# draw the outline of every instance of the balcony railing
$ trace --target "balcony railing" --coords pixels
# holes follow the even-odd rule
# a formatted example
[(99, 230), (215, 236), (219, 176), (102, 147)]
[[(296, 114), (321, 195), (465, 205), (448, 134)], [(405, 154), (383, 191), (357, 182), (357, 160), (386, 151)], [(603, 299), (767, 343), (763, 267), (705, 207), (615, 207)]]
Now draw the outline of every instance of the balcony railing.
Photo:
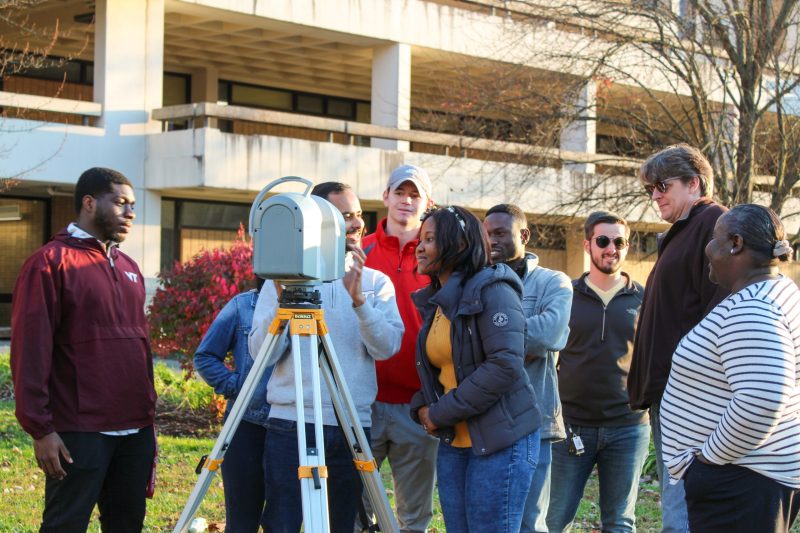
[(451, 156), (495, 160), (544, 160), (566, 164), (593, 164), (616, 168), (630, 173), (630, 169), (637, 169), (643, 161), (637, 159), (606, 154), (575, 152), (540, 146), (416, 130), (405, 130), (351, 121), (309, 116), (282, 112), (204, 102), (174, 106), (153, 110), (152, 118), (163, 123), (164, 131), (170, 129), (173, 124), (187, 124), (191, 127), (213, 127), (216, 121), (244, 122), (316, 132), (315, 140), (348, 144), (359, 144), (359, 138), (374, 138), (410, 142), (412, 151), (431, 152), (431, 147), (439, 148), (442, 154)]
[(0, 108), (9, 108), (20, 111), (13, 115), (13, 118), (48, 121), (59, 122), (52, 114), (79, 116), (83, 125), (90, 125), (92, 119), (99, 118), (102, 114), (102, 104), (95, 102), (66, 99), (0, 91)]

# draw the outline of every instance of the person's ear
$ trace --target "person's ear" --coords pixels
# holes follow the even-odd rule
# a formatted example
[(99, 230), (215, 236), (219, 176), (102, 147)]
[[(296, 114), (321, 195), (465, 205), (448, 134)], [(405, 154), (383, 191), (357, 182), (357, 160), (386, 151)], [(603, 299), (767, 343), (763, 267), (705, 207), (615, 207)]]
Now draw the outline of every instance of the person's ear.
[(526, 227), (520, 229), (520, 235), (521, 243), (524, 247), (529, 242), (531, 235), (530, 229)]
[(584, 250), (587, 254), (591, 255), (591, 241), (589, 240), (584, 240), (583, 245)]
[(730, 251), (731, 255), (736, 255), (743, 251), (744, 240), (743, 240), (742, 236), (738, 234), (733, 234), (730, 239), (732, 246)]
[(82, 211), (86, 211), (89, 214), (93, 214), (96, 207), (96, 198), (89, 194), (83, 196), (81, 204), (82, 204)]

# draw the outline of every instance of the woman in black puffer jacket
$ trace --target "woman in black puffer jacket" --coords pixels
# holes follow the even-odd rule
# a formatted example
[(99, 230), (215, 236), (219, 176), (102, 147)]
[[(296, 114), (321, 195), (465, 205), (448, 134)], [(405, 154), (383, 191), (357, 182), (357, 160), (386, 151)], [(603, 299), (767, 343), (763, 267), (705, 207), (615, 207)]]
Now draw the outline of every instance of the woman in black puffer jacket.
[(440, 438), (437, 465), (439, 493), (447, 531), (515, 532), (519, 530), (525, 501), (538, 458), (540, 416), (536, 407), (535, 394), (523, 367), (525, 319), (521, 303), (522, 286), (518, 276), (504, 264), (488, 266), (489, 244), (484, 228), (475, 216), (461, 207), (452, 206), (431, 211), (424, 216), (417, 251), (418, 271), (431, 277), (432, 285), (413, 294), (413, 298), (422, 316), (423, 324), (417, 343), (417, 366), (422, 388), (412, 399), (412, 416), (427, 432)]

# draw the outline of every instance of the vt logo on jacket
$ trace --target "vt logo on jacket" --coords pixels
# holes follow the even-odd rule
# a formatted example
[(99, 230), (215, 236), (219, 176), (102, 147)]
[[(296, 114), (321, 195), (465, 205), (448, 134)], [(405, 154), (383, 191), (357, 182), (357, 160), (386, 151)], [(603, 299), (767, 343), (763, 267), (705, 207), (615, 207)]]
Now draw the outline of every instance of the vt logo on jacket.
[(131, 272), (125, 271), (124, 273), (128, 278), (131, 282), (137, 283), (138, 281), (138, 274)]

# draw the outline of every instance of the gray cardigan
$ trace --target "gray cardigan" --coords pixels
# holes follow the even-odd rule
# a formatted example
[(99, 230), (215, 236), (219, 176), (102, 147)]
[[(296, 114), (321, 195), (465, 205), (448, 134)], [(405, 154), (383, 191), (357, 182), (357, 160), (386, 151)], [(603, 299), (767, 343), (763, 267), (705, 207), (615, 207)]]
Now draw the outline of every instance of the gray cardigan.
[[(417, 367), (422, 387), (411, 400), (411, 416), (418, 421), (417, 410), (428, 404), (431, 421), (441, 428), (440, 436), (446, 443), (452, 439), (452, 426), (461, 421), (467, 421), (473, 451), (479, 455), (487, 455), (506, 448), (524, 436), (540, 428), (540, 417), (533, 388), (524, 369), (524, 338), (525, 320), (520, 296), (522, 287), (518, 276), (504, 263), (484, 269), (465, 282), (460, 272), (453, 273), (443, 287), (437, 291), (431, 286), (414, 293), (413, 298), (422, 316), (423, 324), (417, 343)], [(425, 348), (428, 333), (436, 310), (439, 305), (451, 323), (451, 338), (453, 359), (458, 386), (445, 395), (438, 379), (438, 370), (430, 364)]]

